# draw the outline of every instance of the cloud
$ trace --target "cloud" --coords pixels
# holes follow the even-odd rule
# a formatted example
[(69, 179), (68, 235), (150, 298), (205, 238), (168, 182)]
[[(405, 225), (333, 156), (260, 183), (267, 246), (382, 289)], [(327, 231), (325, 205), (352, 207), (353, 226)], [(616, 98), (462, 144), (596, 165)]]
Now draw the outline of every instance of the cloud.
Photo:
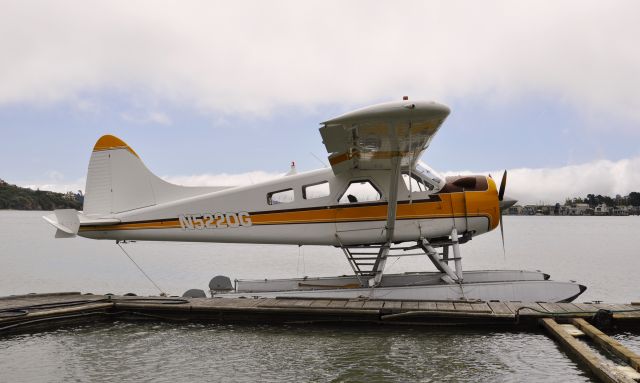
[[(640, 191), (640, 157), (636, 157), (617, 161), (599, 160), (577, 165), (572, 165), (555, 168), (525, 168), (509, 169), (506, 192), (508, 196), (517, 199), (521, 205), (528, 204), (564, 202), (566, 198), (583, 197), (590, 193), (612, 196), (617, 194), (626, 195), (633, 191)], [(490, 171), (483, 174), (491, 174), (499, 184), (503, 171)], [(445, 175), (466, 174), (471, 172), (446, 172)]]
[(0, 17), (0, 44), (3, 48), (3, 58), (0, 62), (0, 105), (15, 102), (51, 102), (71, 100), (84, 92), (116, 91), (133, 96), (140, 93), (175, 103), (192, 105), (206, 112), (241, 113), (267, 113), (279, 106), (315, 107), (321, 104), (361, 104), (408, 95), (414, 98), (454, 99), (464, 97), (481, 97), (489, 103), (502, 103), (531, 95), (550, 97), (573, 106), (584, 114), (615, 116), (640, 123), (640, 51), (637, 47), (640, 25), (637, 21), (640, 5), (637, 1), (618, 1), (613, 4), (594, 0), (542, 2), (536, 1), (433, 1), (377, 2), (365, 1), (191, 2), (145, 1), (138, 2), (65, 0), (33, 3), (17, 1), (5, 2)]
[(152, 124), (167, 125), (171, 125), (172, 123), (171, 119), (165, 113), (154, 111), (142, 113), (127, 113), (125, 112), (121, 113), (121, 117), (126, 121), (135, 123), (140, 124)]

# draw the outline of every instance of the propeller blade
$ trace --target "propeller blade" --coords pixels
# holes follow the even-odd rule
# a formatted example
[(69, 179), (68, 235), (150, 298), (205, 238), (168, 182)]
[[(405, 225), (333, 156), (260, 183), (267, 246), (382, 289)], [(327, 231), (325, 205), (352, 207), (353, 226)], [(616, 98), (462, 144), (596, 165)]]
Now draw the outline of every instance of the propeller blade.
[(503, 251), (503, 255), (506, 257), (505, 243), (504, 236), (503, 219), (502, 210), (500, 210), (500, 220), (499, 224), (501, 233), (502, 245)]
[(506, 187), (507, 175), (507, 171), (505, 170), (503, 174), (503, 175), (500, 186), (498, 196), (499, 201), (501, 201), (503, 200)]

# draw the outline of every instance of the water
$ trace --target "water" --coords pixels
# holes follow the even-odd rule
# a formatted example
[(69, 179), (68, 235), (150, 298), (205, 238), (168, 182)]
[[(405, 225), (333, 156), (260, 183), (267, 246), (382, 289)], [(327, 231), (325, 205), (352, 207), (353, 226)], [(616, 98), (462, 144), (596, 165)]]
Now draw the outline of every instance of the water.
[[(331, 382), (353, 381), (362, 382), (416, 381), (429, 382), (559, 382), (557, 373), (562, 372), (562, 382), (584, 382), (590, 379), (544, 335), (461, 330), (387, 329), (372, 327), (315, 327), (147, 324), (143, 325), (119, 322), (114, 325), (74, 327), (36, 335), (17, 335), (0, 343), (1, 353), (12, 357), (0, 357), (3, 381), (37, 381), (52, 378), (57, 381), (107, 381), (264, 382), (300, 381)], [(20, 369), (4, 368), (20, 358), (35, 361)]]
[[(115, 322), (97, 326), (79, 326), (32, 334), (13, 335), (0, 338), (0, 381), (24, 382), (91, 381), (175, 381), (242, 382), (261, 381), (474, 382), (587, 382), (592, 380), (544, 334), (453, 328), (419, 329), (360, 327), (276, 326)], [(558, 280), (576, 280), (590, 287), (578, 301), (597, 300), (612, 302), (627, 302), (640, 299), (638, 275), (640, 260), (635, 241), (640, 233), (640, 217), (505, 217), (506, 257), (502, 252), (499, 231), (483, 235), (463, 246), (464, 265), (467, 269), (490, 268), (542, 269)], [(140, 273), (113, 243), (79, 238), (53, 240), (53, 230), (39, 217), (44, 213), (0, 211), (0, 295), (34, 292), (68, 291), (158, 294), (156, 289)], [(250, 278), (337, 275), (350, 272), (339, 249), (314, 247), (160, 243), (133, 243), (125, 246), (128, 252), (166, 292), (178, 295), (190, 288), (206, 288), (209, 279), (216, 274), (228, 275), (232, 278)], [(387, 262), (392, 272), (431, 270), (432, 266), (424, 259), (408, 257)], [(616, 339), (638, 352), (640, 348), (640, 336), (635, 333), (615, 334)]]

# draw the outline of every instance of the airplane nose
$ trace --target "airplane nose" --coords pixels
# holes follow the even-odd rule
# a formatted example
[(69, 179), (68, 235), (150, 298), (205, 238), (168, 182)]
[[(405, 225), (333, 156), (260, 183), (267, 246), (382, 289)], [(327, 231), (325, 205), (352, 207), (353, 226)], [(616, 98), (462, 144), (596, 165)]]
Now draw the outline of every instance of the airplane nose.
[(500, 209), (503, 210), (507, 209), (512, 206), (516, 204), (518, 201), (507, 196), (504, 196), (503, 200), (499, 202), (500, 206)]

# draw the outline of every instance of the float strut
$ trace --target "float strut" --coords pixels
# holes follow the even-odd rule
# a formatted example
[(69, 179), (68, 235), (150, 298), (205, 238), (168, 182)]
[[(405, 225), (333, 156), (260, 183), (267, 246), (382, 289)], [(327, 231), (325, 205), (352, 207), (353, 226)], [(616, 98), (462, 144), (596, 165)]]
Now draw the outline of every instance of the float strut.
[(459, 244), (457, 229), (454, 227), (452, 230), (451, 234), (452, 246), (454, 255), (455, 267), (455, 272), (457, 276), (457, 282), (463, 282), (463, 275), (461, 258)]
[(442, 279), (446, 282), (451, 284), (459, 281), (458, 276), (439, 255), (435, 248), (430, 245), (426, 238), (421, 238), (418, 244), (439, 271), (446, 274), (449, 278)]

